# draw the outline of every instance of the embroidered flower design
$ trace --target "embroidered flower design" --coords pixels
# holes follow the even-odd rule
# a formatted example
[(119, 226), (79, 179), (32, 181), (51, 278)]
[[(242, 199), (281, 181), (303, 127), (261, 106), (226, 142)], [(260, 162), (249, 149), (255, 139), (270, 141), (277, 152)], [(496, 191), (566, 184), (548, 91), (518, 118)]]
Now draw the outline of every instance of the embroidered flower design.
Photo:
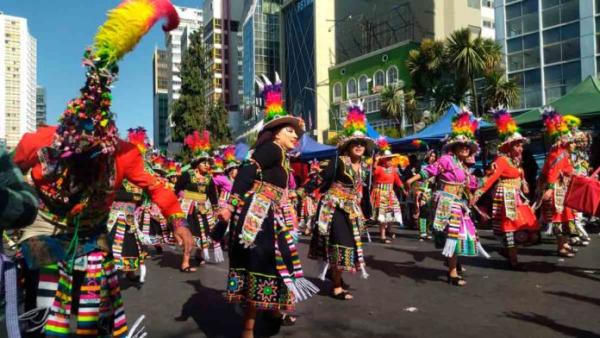
[(277, 296), (277, 286), (275, 285), (276, 281), (277, 280), (265, 280), (259, 282), (257, 294), (261, 297), (261, 301), (266, 302), (274, 302)]

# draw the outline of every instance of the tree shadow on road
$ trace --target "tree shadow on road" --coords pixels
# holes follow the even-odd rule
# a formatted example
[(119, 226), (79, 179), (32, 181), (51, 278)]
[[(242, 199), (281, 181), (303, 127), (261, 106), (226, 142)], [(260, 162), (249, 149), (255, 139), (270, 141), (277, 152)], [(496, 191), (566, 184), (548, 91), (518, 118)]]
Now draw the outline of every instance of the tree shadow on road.
[(600, 298), (597, 298), (585, 296), (568, 292), (562, 291), (545, 291), (544, 293), (556, 296), (568, 298), (575, 300), (584, 302), (592, 304), (598, 306), (600, 306)]
[[(236, 305), (230, 304), (226, 301), (222, 290), (218, 290), (203, 286), (199, 280), (191, 280), (186, 282), (194, 287), (195, 293), (183, 304), (180, 315), (174, 319), (177, 321), (186, 321), (191, 317), (196, 323), (201, 331), (209, 338), (229, 338), (238, 337), (242, 334), (243, 318), (243, 311)], [(275, 335), (279, 332), (280, 326), (277, 322), (268, 319), (264, 312), (259, 312), (256, 323), (255, 332), (255, 336), (260, 337), (267, 337)]]
[(554, 320), (546, 316), (541, 315), (534, 313), (506, 312), (505, 313), (506, 317), (518, 320), (532, 323), (547, 327), (548, 328), (565, 336), (574, 337), (598, 337), (598, 334), (591, 331), (581, 329), (574, 327), (569, 326), (558, 323)]
[(431, 281), (438, 282), (444, 279), (439, 277), (445, 277), (447, 272), (444, 270), (434, 269), (416, 265), (414, 261), (399, 262), (376, 259), (372, 254), (365, 257), (367, 268), (380, 271), (393, 278), (407, 277), (419, 283), (423, 283), (427, 281)]

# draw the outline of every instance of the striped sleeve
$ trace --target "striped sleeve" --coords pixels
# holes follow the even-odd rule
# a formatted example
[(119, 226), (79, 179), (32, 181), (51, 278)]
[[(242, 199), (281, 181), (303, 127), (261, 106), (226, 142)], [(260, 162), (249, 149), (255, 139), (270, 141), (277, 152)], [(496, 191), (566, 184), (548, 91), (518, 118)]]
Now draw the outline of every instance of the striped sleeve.
[(5, 152), (0, 150), (0, 228), (16, 228), (23, 227), (32, 223), (37, 215), (37, 199), (33, 188), (26, 183), (19, 168), (13, 163), (9, 155)]

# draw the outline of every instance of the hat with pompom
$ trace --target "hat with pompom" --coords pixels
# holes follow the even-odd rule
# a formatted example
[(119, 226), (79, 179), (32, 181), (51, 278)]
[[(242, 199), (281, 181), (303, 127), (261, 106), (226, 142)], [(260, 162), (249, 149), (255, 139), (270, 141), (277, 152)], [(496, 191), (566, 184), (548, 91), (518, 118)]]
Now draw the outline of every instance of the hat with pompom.
[(363, 101), (359, 100), (356, 103), (352, 101), (349, 102), (347, 108), (347, 115), (343, 127), (343, 131), (337, 146), (340, 153), (344, 152), (349, 144), (355, 142), (359, 142), (364, 144), (368, 151), (371, 151), (375, 149), (375, 144), (374, 140), (367, 136), (367, 126), (366, 128), (367, 119), (363, 107)]

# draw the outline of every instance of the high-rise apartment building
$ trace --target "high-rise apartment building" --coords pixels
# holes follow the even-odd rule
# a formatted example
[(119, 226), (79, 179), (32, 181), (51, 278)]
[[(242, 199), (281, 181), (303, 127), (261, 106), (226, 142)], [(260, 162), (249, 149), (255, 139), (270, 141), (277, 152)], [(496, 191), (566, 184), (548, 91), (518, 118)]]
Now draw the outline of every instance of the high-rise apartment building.
[(243, 85), (241, 105), (241, 131), (248, 129), (257, 123), (262, 117), (260, 110), (262, 104), (257, 96), (255, 77), (263, 74), (273, 80), (276, 72), (280, 73), (280, 34), (279, 19), (282, 0), (245, 0), (242, 25), (243, 47), (243, 64), (242, 81)]
[(548, 104), (560, 97), (588, 76), (598, 74), (600, 58), (600, 0), (495, 0), (496, 32), (496, 40), (501, 44), (506, 55), (507, 72), (508, 78), (514, 80), (521, 89), (521, 98), (519, 107), (512, 107), (517, 111), (533, 108)]
[(481, 0), (481, 36), (484, 38), (495, 39), (495, 19), (494, 0)]
[[(181, 88), (181, 78), (180, 76), (182, 57), (189, 44), (189, 37), (194, 32), (201, 31), (203, 26), (203, 9), (174, 6), (180, 18), (180, 24), (176, 29), (165, 33), (165, 42), (166, 56), (168, 67), (168, 102), (169, 116), (173, 101), (178, 99)], [(170, 141), (170, 124), (166, 131), (165, 140)]]
[(169, 77), (170, 77), (167, 51), (155, 48), (153, 56), (153, 60), (152, 64), (153, 68), (153, 138), (154, 146), (160, 149), (166, 149), (167, 145), (167, 136), (169, 132), (168, 114), (169, 112)]
[(36, 93), (36, 127), (46, 124), (47, 115), (46, 94), (46, 88), (41, 86), (37, 86)]
[(203, 9), (204, 21), (204, 39), (206, 48), (209, 54), (208, 66), (213, 77), (211, 81), (207, 95), (212, 102), (221, 100), (230, 112), (230, 114), (239, 111), (240, 99), (243, 93), (242, 88), (243, 75), (242, 66), (242, 35), (241, 24), (244, 0), (205, 0)]
[(0, 143), (5, 144), (8, 149), (14, 148), (24, 133), (36, 130), (36, 89), (37, 81), (36, 77), (37, 49), (36, 39), (29, 34), (26, 18), (5, 15), (0, 11)]

